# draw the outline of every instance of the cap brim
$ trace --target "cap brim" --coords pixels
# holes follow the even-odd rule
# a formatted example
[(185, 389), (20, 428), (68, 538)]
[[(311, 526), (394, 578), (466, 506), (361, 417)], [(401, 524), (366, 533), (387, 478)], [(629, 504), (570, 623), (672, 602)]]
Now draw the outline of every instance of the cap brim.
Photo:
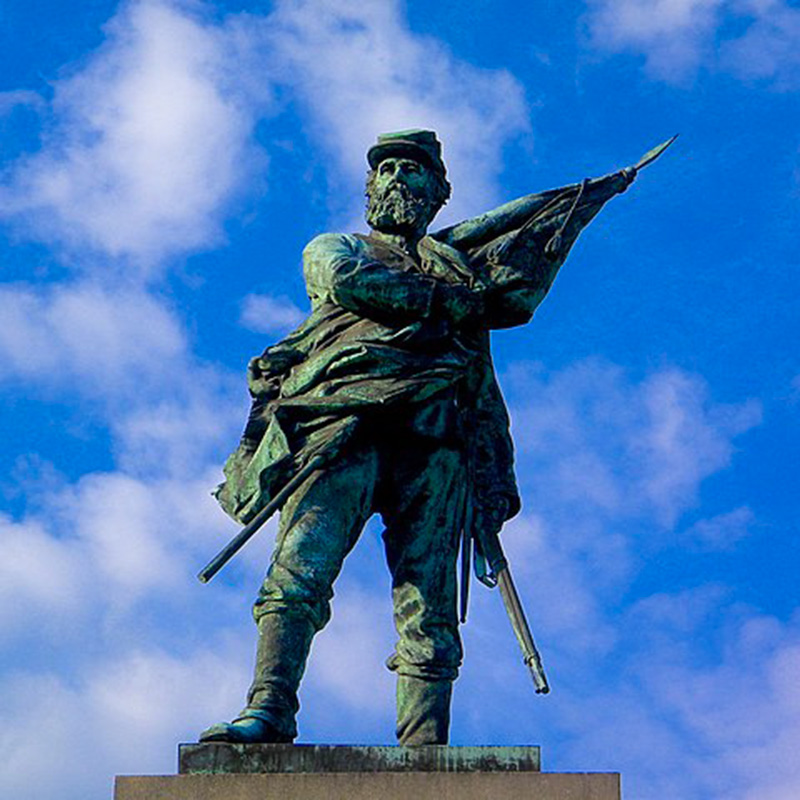
[(406, 140), (395, 140), (389, 142), (379, 143), (372, 146), (367, 153), (367, 159), (370, 166), (375, 170), (380, 162), (390, 157), (409, 157), (440, 173), (444, 173), (443, 165), (434, 160), (428, 152), (414, 141)]

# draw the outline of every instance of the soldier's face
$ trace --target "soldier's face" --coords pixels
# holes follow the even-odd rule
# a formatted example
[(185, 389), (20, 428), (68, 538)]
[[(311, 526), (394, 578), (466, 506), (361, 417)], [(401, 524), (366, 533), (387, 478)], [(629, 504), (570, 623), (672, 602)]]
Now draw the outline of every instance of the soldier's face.
[(411, 159), (400, 157), (389, 157), (380, 162), (376, 168), (369, 187), (367, 214), (367, 220), (372, 228), (386, 232), (410, 234), (424, 230), (434, 215), (432, 185), (433, 177), (425, 166)]
[(430, 178), (427, 169), (419, 163), (411, 159), (399, 157), (390, 157), (380, 162), (376, 170), (374, 187), (381, 194), (394, 185), (401, 183), (408, 187), (412, 194), (418, 197), (428, 192)]

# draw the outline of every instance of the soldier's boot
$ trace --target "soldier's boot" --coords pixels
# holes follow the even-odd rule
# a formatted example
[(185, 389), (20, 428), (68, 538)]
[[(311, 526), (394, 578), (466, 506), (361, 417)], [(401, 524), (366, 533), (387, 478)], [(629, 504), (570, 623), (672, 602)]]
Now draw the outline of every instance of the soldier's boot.
[(311, 622), (304, 616), (279, 613), (267, 613), (260, 617), (258, 624), (259, 632), (254, 679), (249, 691), (247, 705), (232, 723), (220, 723), (209, 728), (200, 735), (200, 742), (216, 741), (242, 743), (287, 743), (293, 741), (297, 734), (295, 719), (299, 706), (297, 693), (315, 629)]
[(452, 680), (430, 680), (404, 675), (398, 675), (397, 688), (397, 720), (396, 735), (399, 744), (405, 746), (434, 745), (447, 744), (449, 732)]

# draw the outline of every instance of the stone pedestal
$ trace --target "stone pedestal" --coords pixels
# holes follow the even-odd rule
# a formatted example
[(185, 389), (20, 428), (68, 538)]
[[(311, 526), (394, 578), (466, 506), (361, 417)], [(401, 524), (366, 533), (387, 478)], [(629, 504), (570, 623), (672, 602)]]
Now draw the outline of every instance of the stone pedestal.
[(179, 775), (167, 776), (121, 776), (116, 779), (114, 800), (620, 800), (620, 776), (615, 773), (541, 773), (539, 747), (349, 747), (345, 746), (188, 744), (179, 746)]

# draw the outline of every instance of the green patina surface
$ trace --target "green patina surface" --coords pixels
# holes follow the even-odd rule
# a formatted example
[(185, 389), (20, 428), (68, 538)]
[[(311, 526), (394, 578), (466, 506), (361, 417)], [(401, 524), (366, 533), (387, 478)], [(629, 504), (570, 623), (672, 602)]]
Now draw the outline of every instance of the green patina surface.
[(538, 772), (540, 768), (540, 748), (532, 746), (474, 746), (468, 747), (424, 746), (420, 747), (235, 744), (181, 744), (179, 751), (179, 774), (291, 773), (380, 772)]
[[(508, 416), (491, 364), (490, 331), (527, 323), (548, 291), (578, 235), (609, 199), (626, 189), (636, 175), (635, 168), (518, 199), (475, 218), (428, 235), (428, 226), (450, 192), (439, 142), (432, 131), (405, 131), (381, 136), (368, 153), (367, 216), (371, 234), (322, 234), (304, 248), (304, 274), (313, 313), (298, 329), (251, 361), (248, 375), (253, 407), (238, 449), (229, 457), (217, 496), (225, 511), (241, 523), (249, 522), (314, 454), (327, 453), (325, 467), (305, 479), (283, 506), (274, 555), (254, 608), (259, 631), (255, 677), (240, 718), (205, 731), (202, 741), (289, 742), (296, 736), (297, 693), (313, 637), (329, 620), (334, 581), (367, 520), (376, 512), (382, 516), (399, 642), (387, 665), (398, 674), (396, 734), (401, 745), (426, 745), (447, 743), (451, 689), (463, 656), (458, 629), (456, 562), (459, 550), (477, 553), (476, 572), (486, 581), (505, 564), (496, 538), (504, 522), (520, 510)], [(457, 756), (429, 753), (430, 764), (465, 765), (493, 759), (506, 765), (529, 763), (530, 751), (462, 749)], [(377, 763), (402, 765), (425, 758), (402, 750), (362, 747), (349, 755)], [(267, 758), (266, 751), (185, 750), (185, 758), (218, 758), (229, 764)], [(320, 759), (322, 751), (295, 750), (293, 759), (312, 752)], [(462, 572), (462, 594), (469, 571)]]

